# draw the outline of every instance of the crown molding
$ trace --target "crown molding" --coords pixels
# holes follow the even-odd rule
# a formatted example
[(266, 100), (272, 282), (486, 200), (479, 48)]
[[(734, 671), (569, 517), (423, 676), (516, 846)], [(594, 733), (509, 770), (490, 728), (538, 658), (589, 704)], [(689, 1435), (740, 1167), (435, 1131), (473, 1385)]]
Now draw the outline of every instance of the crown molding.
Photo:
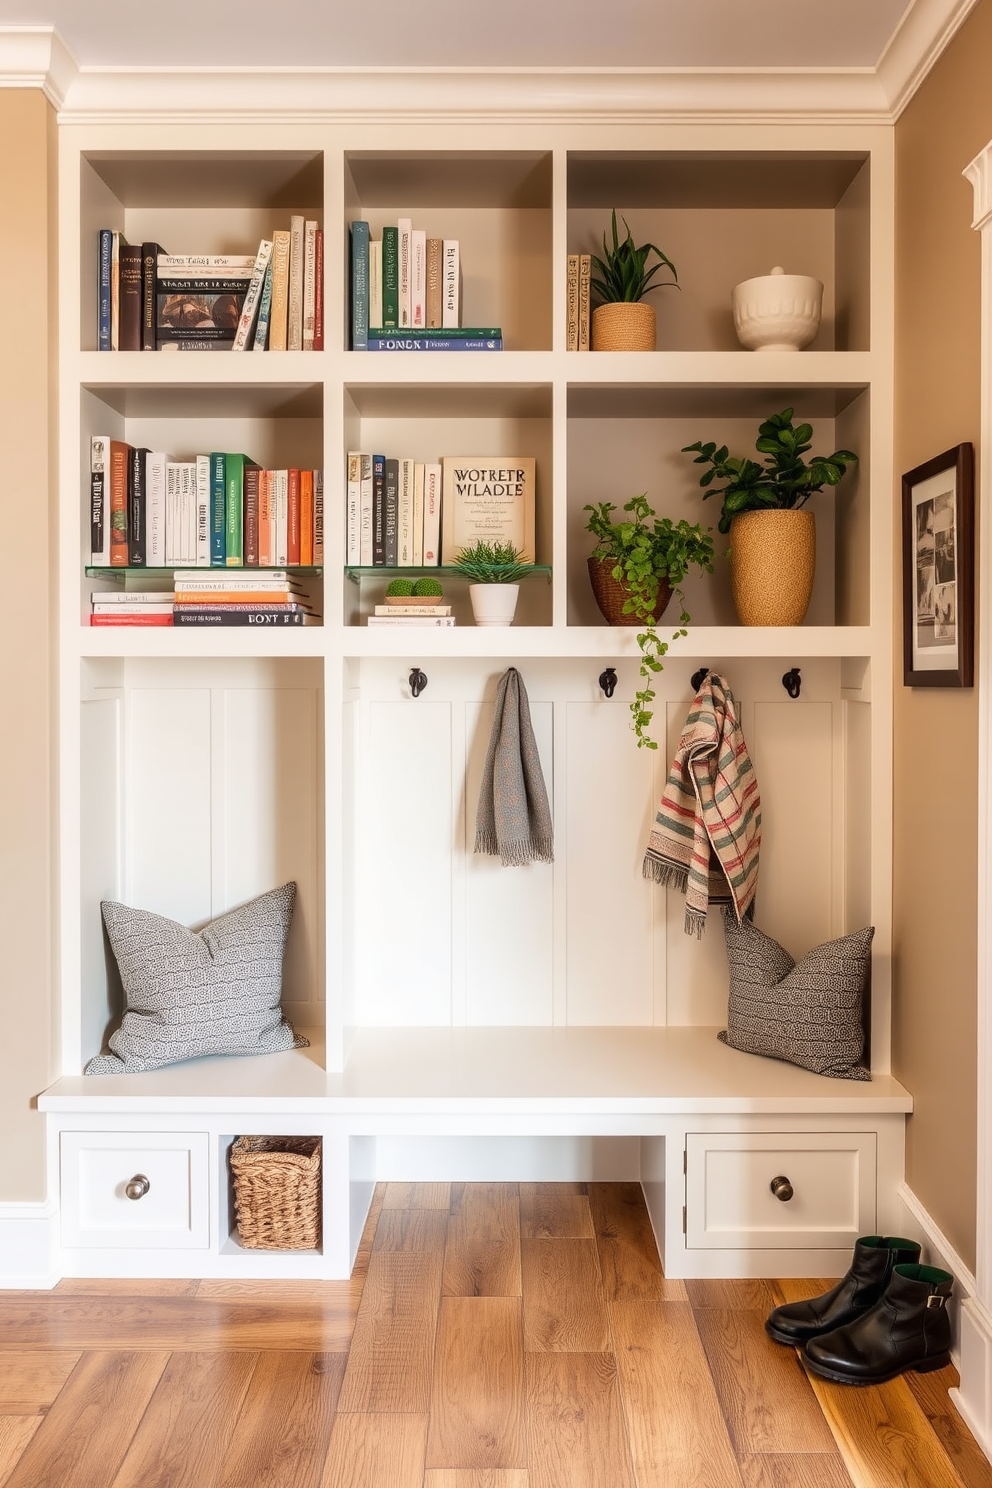
[(138, 69), (79, 67), (55, 28), (0, 27), (0, 87), (41, 88), (64, 122), (184, 121), (192, 123), (222, 119), (235, 123), (276, 114), (285, 122), (410, 121), (454, 120), (535, 122), (540, 120), (639, 123), (892, 123), (903, 109), (978, 0), (915, 0), (874, 69), (606, 69), (502, 68), (370, 69), (366, 68)]
[(875, 72), (886, 96), (893, 122), (899, 117), (976, 4), (979, 0), (914, 0), (878, 61)]
[(0, 87), (41, 89), (50, 103), (59, 111), (63, 108), (69, 88), (80, 73), (75, 60), (55, 28), (0, 27)]

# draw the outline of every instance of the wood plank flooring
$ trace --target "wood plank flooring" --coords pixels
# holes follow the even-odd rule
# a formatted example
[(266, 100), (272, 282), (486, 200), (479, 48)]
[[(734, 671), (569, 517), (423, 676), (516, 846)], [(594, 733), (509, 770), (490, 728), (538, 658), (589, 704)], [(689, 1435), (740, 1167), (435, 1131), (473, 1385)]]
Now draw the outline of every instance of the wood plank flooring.
[(51, 1292), (0, 1293), (0, 1488), (992, 1488), (992, 1469), (949, 1402), (954, 1368), (862, 1389), (831, 1385), (807, 1375), (796, 1353), (770, 1342), (762, 1324), (771, 1305), (824, 1291), (824, 1280), (677, 1282), (663, 1276), (637, 1184), (388, 1184), (378, 1188), (353, 1279), (344, 1283), (207, 1281), (65, 1281)]

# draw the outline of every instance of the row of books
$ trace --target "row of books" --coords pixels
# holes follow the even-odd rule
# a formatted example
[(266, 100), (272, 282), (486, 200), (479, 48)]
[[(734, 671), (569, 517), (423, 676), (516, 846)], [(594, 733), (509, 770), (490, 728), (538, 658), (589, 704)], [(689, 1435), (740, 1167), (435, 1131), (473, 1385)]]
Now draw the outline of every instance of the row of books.
[(352, 566), (419, 567), (437, 566), (440, 562), (442, 490), (442, 464), (353, 451), (347, 456), (346, 491), (346, 559)]
[(178, 566), (217, 567), (321, 566), (323, 562), (323, 479), (321, 470), (296, 468), (264, 470), (245, 454), (217, 451), (182, 460), (102, 435), (91, 438), (89, 510), (92, 567), (154, 568)]
[(294, 214), (288, 230), (277, 230), (271, 239), (262, 239), (254, 255), (167, 255), (158, 243), (130, 244), (122, 232), (102, 228), (99, 243), (98, 350), (319, 350), (323, 348), (323, 233), (317, 222)]
[(590, 332), (591, 317), (590, 300), (591, 256), (587, 254), (569, 254), (567, 260), (566, 295), (566, 350), (587, 351), (591, 349)]
[(319, 624), (322, 618), (302, 580), (283, 569), (250, 576), (228, 572), (205, 575), (199, 570), (175, 572), (172, 590), (127, 591), (117, 592), (94, 591), (91, 596), (90, 626), (235, 626), (274, 627)]
[(351, 260), (351, 350), (502, 350), (502, 330), (493, 327), (461, 328), (460, 240), (428, 237), (425, 230), (414, 228), (411, 218), (401, 218), (395, 226), (384, 225), (381, 238), (372, 239), (368, 221), (355, 219), (350, 226)]

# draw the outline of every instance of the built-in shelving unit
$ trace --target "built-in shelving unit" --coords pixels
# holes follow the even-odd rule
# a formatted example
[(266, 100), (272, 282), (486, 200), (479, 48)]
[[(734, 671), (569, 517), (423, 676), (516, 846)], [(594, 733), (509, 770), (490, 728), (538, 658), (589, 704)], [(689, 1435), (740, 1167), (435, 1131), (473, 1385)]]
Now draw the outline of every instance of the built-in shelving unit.
[[(466, 122), (457, 135), (437, 125), (214, 124), (68, 123), (60, 130), (61, 356), (60, 694), (62, 1073), (41, 1103), (51, 1112), (53, 1168), (65, 1175), (84, 1133), (112, 1129), (140, 1155), (142, 1132), (205, 1135), (190, 1161), (203, 1205), (177, 1245), (150, 1245), (142, 1261), (66, 1222), (63, 1267), (205, 1274), (344, 1274), (376, 1176), (640, 1176), (671, 1275), (825, 1273), (859, 1232), (892, 1222), (909, 1098), (888, 1075), (890, 969), (891, 133), (885, 128)], [(700, 942), (685, 937), (677, 898), (642, 880), (639, 862), (699, 665), (723, 670), (738, 696), (765, 807), (758, 922), (794, 953), (869, 922), (876, 926), (871, 1011), (872, 1084), (830, 1081), (728, 1050), (714, 1038), (725, 1014), (726, 966), (719, 924)], [(173, 450), (246, 449), (262, 464), (305, 463), (325, 471), (323, 625), (273, 633), (87, 627), (90, 590), (122, 579), (89, 567), (85, 477), (92, 433)], [(718, 520), (682, 447), (703, 437), (750, 449), (760, 419), (787, 406), (814, 423), (817, 450), (850, 446), (861, 459), (837, 494), (816, 498), (818, 578), (806, 624), (776, 631), (737, 624), (720, 540), (716, 574), (686, 583), (691, 632), (673, 643), (656, 690), (656, 753), (636, 750), (626, 706), (637, 687), (636, 633), (601, 621), (588, 584), (584, 505), (645, 492), (661, 515)], [(208, 1060), (143, 1077), (83, 1079), (119, 1004), (100, 924), (99, 899), (114, 896), (195, 925), (292, 876), (300, 888), (284, 979), (286, 1012), (313, 1035), (309, 1049), (255, 1061)], [(374, 447), (429, 461), (468, 451), (537, 457), (536, 567), (509, 631), (473, 627), (464, 582), (441, 572), (459, 623), (452, 629), (369, 629), (364, 622), (392, 573), (345, 567), (345, 454)], [(244, 252), (291, 210), (317, 217), (326, 232), (324, 352), (170, 356), (96, 353), (96, 231), (109, 226), (179, 251)], [(388, 355), (347, 351), (348, 224), (363, 216), (375, 232), (401, 215), (461, 243), (464, 323), (503, 326), (503, 353)], [(473, 853), (474, 816), (497, 679), (509, 664), (522, 669), (555, 815), (556, 863), (509, 870)], [(304, 1130), (324, 1139), (324, 1243), (321, 1254), (254, 1257), (233, 1239), (222, 1164), (233, 1134)], [(613, 208), (678, 264), (681, 289), (658, 293), (658, 351), (609, 354), (565, 351), (565, 255), (598, 250)], [(741, 352), (732, 333), (730, 288), (776, 262), (824, 280), (824, 320), (813, 348), (797, 355)], [(756, 1140), (740, 1159), (741, 1211), (726, 1245), (707, 1226), (706, 1153), (726, 1134)], [(761, 1174), (789, 1156), (830, 1199), (815, 1221), (764, 1198)], [(682, 1156), (700, 1132), (713, 1140), (686, 1187)], [(790, 699), (780, 679), (799, 665), (803, 694)], [(612, 699), (597, 682), (605, 663), (618, 671)], [(416, 664), (429, 682), (416, 698), (407, 679)]]

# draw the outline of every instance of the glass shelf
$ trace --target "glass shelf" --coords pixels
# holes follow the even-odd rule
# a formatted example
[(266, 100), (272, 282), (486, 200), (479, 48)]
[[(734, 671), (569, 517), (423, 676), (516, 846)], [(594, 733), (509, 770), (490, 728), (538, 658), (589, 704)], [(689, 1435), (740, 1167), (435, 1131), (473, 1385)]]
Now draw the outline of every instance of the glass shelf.
[[(399, 567), (346, 565), (344, 572), (346, 576), (356, 583), (360, 583), (364, 578), (375, 577), (410, 577), (429, 576), (453, 578), (471, 582), (468, 577), (456, 569), (445, 565), (422, 567)], [(535, 564), (528, 566), (528, 571), (521, 581), (543, 576), (550, 582), (552, 571), (551, 565)]]
[(174, 564), (166, 567), (86, 566), (84, 570), (85, 577), (100, 578), (127, 577), (136, 575), (167, 576), (179, 572), (195, 572), (204, 576), (238, 574), (259, 575), (275, 572), (288, 572), (293, 574), (321, 576), (324, 570), (322, 566), (287, 565), (266, 567), (248, 566), (198, 566), (187, 564)]

